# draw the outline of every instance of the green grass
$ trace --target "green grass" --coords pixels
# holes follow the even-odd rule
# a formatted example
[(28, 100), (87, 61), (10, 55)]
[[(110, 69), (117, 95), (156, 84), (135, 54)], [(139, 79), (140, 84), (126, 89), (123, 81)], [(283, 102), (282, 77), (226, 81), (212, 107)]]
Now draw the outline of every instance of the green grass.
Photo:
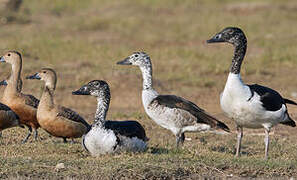
[[(183, 150), (175, 150), (175, 139), (170, 132), (158, 126), (146, 116), (141, 103), (141, 88), (142, 78), (138, 68), (117, 66), (116, 62), (126, 57), (135, 51), (144, 51), (150, 54), (153, 66), (155, 88), (162, 94), (175, 94), (191, 100), (227, 124), (234, 131), (234, 122), (224, 116), (219, 105), (219, 94), (223, 90), (233, 52), (232, 46), (224, 44), (210, 45), (204, 42), (226, 26), (240, 26), (244, 31), (248, 39), (248, 51), (242, 67), (242, 76), (245, 82), (262, 84), (274, 88), (287, 98), (296, 99), (293, 95), (297, 88), (296, 74), (297, 62), (297, 32), (296, 13), (297, 3), (293, 0), (278, 1), (274, 0), (265, 1), (261, 0), (246, 1), (240, 0), (189, 0), (185, 1), (173, 0), (145, 0), (141, 1), (135, 0), (116, 1), (98, 0), (73, 1), (32, 0), (25, 1), (20, 11), (15, 15), (17, 20), (1, 25), (0, 32), (2, 54), (7, 50), (18, 50), (24, 55), (23, 76), (34, 73), (43, 67), (51, 67), (57, 71), (58, 79), (55, 102), (76, 110), (91, 123), (96, 106), (96, 100), (91, 97), (72, 97), (71, 92), (92, 79), (104, 79), (110, 84), (112, 99), (108, 119), (123, 120), (136, 120), (143, 124), (150, 139), (148, 151), (142, 153), (132, 154), (106, 155), (94, 158), (82, 149), (80, 142), (75, 144), (63, 144), (61, 140), (47, 135), (44, 131), (40, 130), (42, 141), (19, 144), (27, 130), (16, 128), (4, 131), (0, 144), (0, 178), (41, 178), (54, 179), (66, 177), (80, 179), (84, 178), (105, 179), (166, 179), (230, 177), (288, 178), (297, 175), (297, 134), (295, 129), (279, 126), (274, 129), (271, 137), (270, 160), (263, 161), (264, 151), (263, 136), (258, 136), (263, 130), (245, 130), (243, 141), (243, 155), (239, 158), (234, 157), (236, 137), (234, 133), (227, 135), (218, 135), (206, 133), (186, 134), (193, 140), (185, 142)], [(41, 82), (24, 80), (23, 91), (40, 97), (42, 86)], [(1, 78), (6, 78), (10, 71), (10, 66), (1, 64)], [(292, 117), (297, 119), (297, 107), (288, 106)], [(60, 169), (55, 168), (58, 163), (64, 163), (66, 168)], [(257, 135), (247, 135), (252, 133)]]

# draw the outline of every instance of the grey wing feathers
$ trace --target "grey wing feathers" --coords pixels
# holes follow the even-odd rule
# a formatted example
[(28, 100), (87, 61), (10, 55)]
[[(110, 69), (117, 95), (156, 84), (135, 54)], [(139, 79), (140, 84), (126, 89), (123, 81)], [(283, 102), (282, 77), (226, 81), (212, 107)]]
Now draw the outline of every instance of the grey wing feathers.
[(28, 95), (26, 94), (24, 95), (25, 99), (25, 104), (26, 104), (35, 108), (37, 108), (39, 104), (40, 101), (32, 95)]
[(172, 95), (160, 95), (156, 97), (152, 102), (157, 101), (158, 104), (168, 106), (166, 107), (175, 108), (181, 109), (187, 111), (197, 118), (197, 122), (200, 123), (208, 124), (213, 128), (220, 128), (228, 132), (230, 131), (228, 127), (223, 123), (219, 121), (215, 118), (208, 114), (202, 109), (197, 106), (196, 104), (192, 103), (192, 102), (180, 97)]
[(79, 114), (72, 110), (68, 108), (61, 106), (60, 108), (59, 106), (59, 111), (57, 115), (57, 116), (61, 116), (73, 121), (83, 123), (88, 129), (89, 131), (91, 127), (90, 126)]

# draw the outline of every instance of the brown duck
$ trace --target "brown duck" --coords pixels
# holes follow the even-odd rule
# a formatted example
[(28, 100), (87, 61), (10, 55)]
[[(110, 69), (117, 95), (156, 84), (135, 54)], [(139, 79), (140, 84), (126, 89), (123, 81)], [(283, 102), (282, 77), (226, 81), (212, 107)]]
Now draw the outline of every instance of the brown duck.
[(35, 74), (26, 78), (29, 79), (35, 79), (42, 80), (46, 83), (44, 89), (37, 112), (37, 118), (40, 126), (50, 134), (54, 136), (63, 138), (64, 142), (67, 142), (65, 138), (80, 138), (90, 130), (90, 125), (77, 113), (68, 108), (55, 104), (54, 99), (54, 92), (56, 87), (57, 77), (55, 71), (51, 69), (47, 68), (43, 68), (42, 70)]
[(27, 135), (23, 140), (22, 143), (25, 143), (31, 135), (33, 127), (34, 131), (34, 137), (36, 141), (38, 134), (37, 130), (40, 126), (37, 121), (36, 115), (37, 109), (39, 102), (40, 101), (30, 94), (24, 94), (21, 92), (22, 86), (21, 74), (22, 66), (22, 57), (20, 53), (15, 51), (9, 51), (1, 57), (0, 62), (5, 62), (11, 64), (12, 70), (10, 77), (5, 82), (7, 86), (5, 89), (4, 94), (2, 99), (3, 103), (10, 107), (20, 118), (20, 123), (28, 127), (29, 131)]

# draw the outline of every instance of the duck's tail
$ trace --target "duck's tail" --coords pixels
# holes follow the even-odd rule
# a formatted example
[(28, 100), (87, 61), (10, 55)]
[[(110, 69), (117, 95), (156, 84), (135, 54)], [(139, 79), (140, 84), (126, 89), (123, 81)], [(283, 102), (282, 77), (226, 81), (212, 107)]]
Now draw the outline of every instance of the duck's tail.
[(285, 103), (288, 104), (296, 105), (297, 107), (297, 103), (295, 101), (287, 99), (284, 98)]

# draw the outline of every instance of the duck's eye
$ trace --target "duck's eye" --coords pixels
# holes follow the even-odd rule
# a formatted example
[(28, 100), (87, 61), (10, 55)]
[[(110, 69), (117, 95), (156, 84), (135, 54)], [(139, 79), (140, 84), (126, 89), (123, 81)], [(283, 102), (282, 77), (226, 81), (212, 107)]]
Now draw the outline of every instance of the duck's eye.
[(46, 71), (43, 71), (43, 73), (46, 73)]
[(220, 39), (221, 38), (221, 34), (219, 34), (215, 36), (215, 39)]
[(138, 57), (137, 53), (135, 56), (136, 57)]
[(8, 55), (9, 56), (11, 56), (10, 52)]

